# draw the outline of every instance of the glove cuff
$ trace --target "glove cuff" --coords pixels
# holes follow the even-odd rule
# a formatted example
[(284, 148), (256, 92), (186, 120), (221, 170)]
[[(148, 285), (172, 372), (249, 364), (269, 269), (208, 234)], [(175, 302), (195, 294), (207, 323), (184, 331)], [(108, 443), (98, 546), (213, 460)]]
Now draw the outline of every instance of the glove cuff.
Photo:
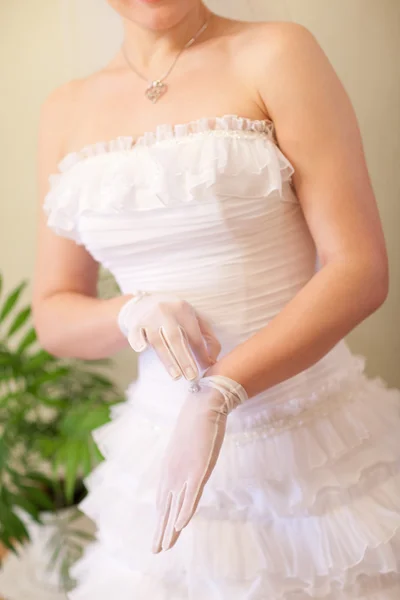
[(121, 331), (127, 339), (129, 334), (130, 315), (132, 307), (138, 303), (144, 296), (150, 295), (149, 293), (141, 290), (137, 290), (132, 293), (133, 297), (131, 298), (123, 305), (118, 314), (117, 320), (118, 326)]
[(216, 375), (214, 376), (203, 377), (198, 383), (201, 389), (201, 385), (211, 387), (217, 390), (223, 395), (225, 402), (224, 408), (228, 414), (238, 406), (248, 401), (248, 396), (246, 390), (239, 383), (225, 376)]

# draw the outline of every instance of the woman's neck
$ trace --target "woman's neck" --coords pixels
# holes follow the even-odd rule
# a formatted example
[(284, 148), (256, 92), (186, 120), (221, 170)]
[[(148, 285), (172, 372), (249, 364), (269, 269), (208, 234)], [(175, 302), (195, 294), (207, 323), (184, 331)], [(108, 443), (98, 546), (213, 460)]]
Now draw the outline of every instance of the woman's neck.
[(154, 30), (145, 28), (133, 22), (126, 20), (124, 22), (124, 47), (126, 53), (139, 71), (149, 74), (156, 73), (164, 68), (170, 59), (171, 60), (199, 30), (212, 14), (203, 4), (199, 4), (199, 6), (190, 11), (181, 21), (169, 28), (161, 30)]

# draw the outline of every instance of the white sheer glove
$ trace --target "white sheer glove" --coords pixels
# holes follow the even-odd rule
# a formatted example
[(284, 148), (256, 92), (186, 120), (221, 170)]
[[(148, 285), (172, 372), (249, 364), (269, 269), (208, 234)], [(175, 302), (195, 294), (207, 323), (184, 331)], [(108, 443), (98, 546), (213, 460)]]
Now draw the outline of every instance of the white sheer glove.
[(198, 378), (199, 374), (195, 358), (204, 370), (216, 362), (221, 346), (208, 323), (196, 313), (195, 309), (187, 302), (173, 295), (165, 294), (150, 294), (143, 292), (138, 292), (121, 309), (118, 318), (119, 326), (132, 348), (137, 352), (142, 352), (150, 345), (155, 351), (170, 375), (174, 379), (180, 379), (182, 375), (189, 380), (194, 380)]
[(248, 399), (247, 393), (241, 385), (230, 379), (222, 376), (212, 376), (201, 379), (198, 384), (193, 384), (192, 389), (182, 407), (163, 462), (161, 479), (157, 495), (158, 524), (152, 548), (154, 553), (171, 548), (177, 540), (182, 529), (189, 523), (196, 509), (204, 488), (216, 464), (225, 435), (227, 415), (236, 407)]

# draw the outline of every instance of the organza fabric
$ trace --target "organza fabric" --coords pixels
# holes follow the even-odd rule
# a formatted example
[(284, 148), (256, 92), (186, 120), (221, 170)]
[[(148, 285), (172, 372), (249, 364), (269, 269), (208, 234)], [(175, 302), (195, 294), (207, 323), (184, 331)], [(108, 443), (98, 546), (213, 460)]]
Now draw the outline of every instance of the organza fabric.
[[(98, 525), (98, 539), (74, 569), (78, 584), (70, 600), (219, 600), (310, 600), (394, 600), (400, 597), (400, 393), (364, 376), (364, 361), (352, 355), (343, 341), (316, 364), (300, 374), (256, 396), (234, 410), (226, 419), (226, 431), (217, 461), (194, 515), (172, 550), (155, 555), (151, 553), (153, 533), (157, 525), (156, 492), (161, 476), (162, 460), (190, 384), (183, 379), (173, 382), (151, 349), (139, 354), (139, 377), (128, 389), (126, 403), (114, 409), (111, 423), (94, 432), (95, 438), (106, 459), (86, 482), (90, 492), (81, 507)], [(226, 116), (175, 126), (162, 126), (134, 141), (131, 137), (92, 146), (65, 158), (45, 202), (50, 227), (81, 244), (114, 275), (124, 293), (140, 290), (175, 294), (188, 302), (209, 321), (222, 346), (221, 357), (270, 322), (316, 272), (316, 250), (291, 183), (293, 168), (277, 146), (272, 123)]]

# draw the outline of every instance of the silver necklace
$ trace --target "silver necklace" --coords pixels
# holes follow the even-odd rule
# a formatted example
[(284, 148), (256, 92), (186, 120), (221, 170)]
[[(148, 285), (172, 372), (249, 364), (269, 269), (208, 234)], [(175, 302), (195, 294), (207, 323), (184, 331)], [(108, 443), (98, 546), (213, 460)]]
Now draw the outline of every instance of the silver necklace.
[(151, 102), (155, 103), (167, 92), (168, 87), (165, 81), (175, 66), (179, 58), (184, 51), (194, 44), (198, 37), (207, 29), (209, 22), (209, 16), (196, 33), (183, 47), (176, 55), (173, 62), (165, 74), (158, 79), (152, 80), (149, 81), (147, 77), (140, 73), (132, 63), (128, 57), (125, 45), (122, 46), (122, 52), (126, 62), (129, 67), (134, 73), (148, 84), (144, 94)]

